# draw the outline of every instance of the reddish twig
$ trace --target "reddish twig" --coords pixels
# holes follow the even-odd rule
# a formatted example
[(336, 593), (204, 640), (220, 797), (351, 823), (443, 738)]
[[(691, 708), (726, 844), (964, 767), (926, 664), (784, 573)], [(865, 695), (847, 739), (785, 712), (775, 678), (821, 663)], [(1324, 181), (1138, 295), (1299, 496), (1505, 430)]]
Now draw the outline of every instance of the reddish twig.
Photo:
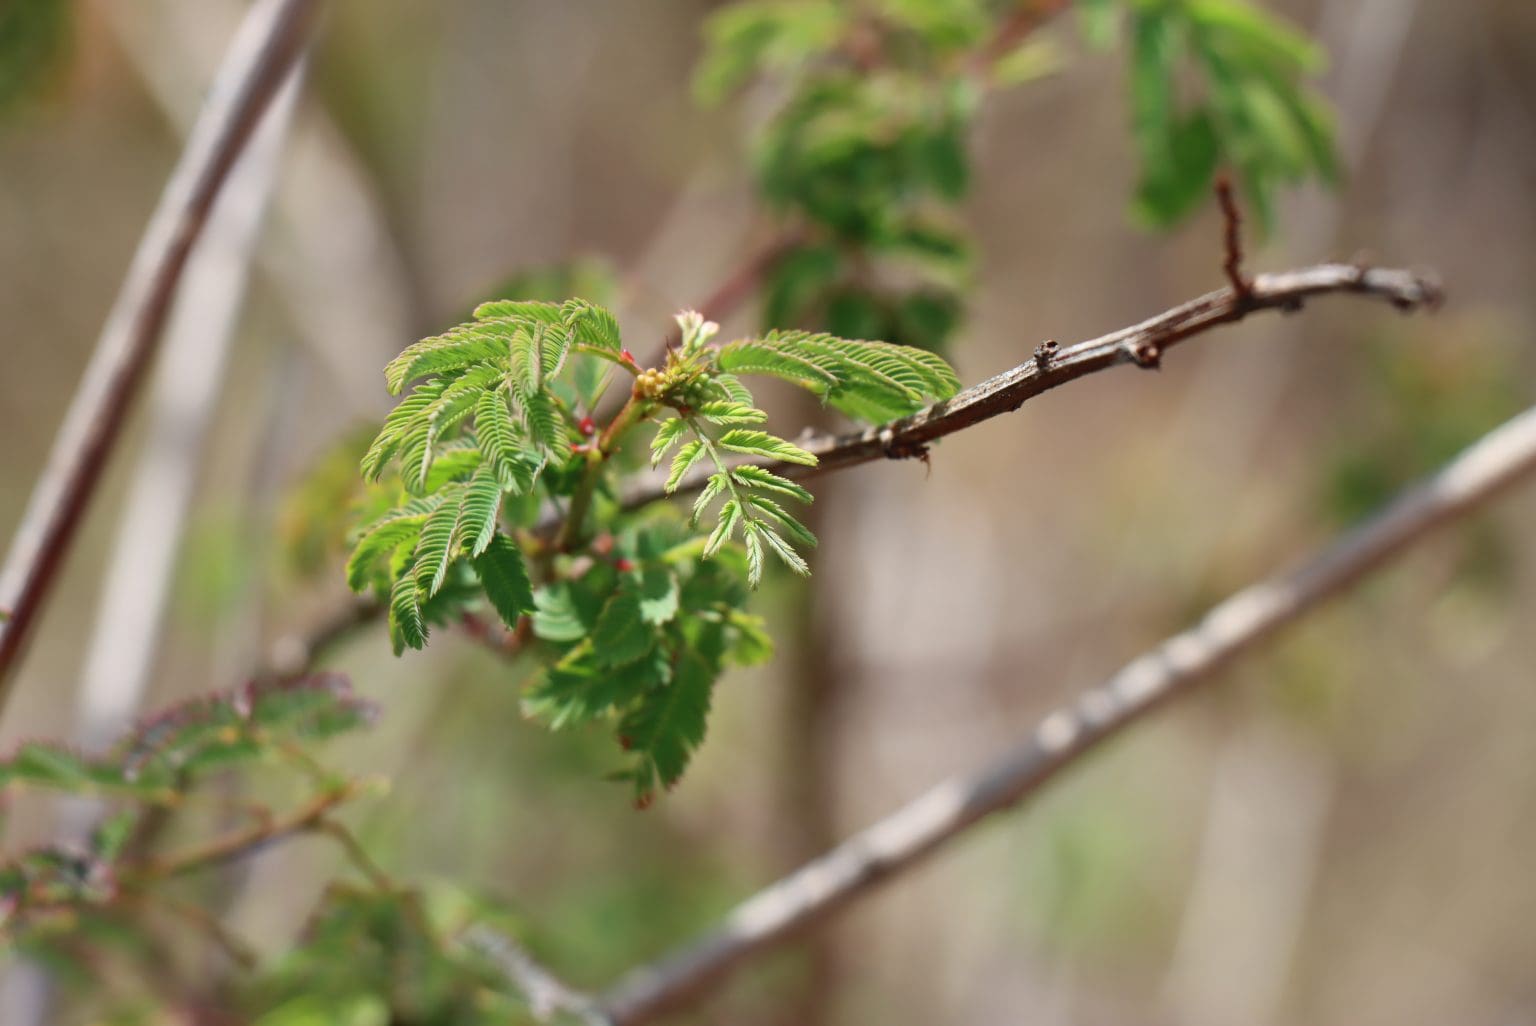
[(1011, 15), (1001, 20), (991, 39), (976, 53), (973, 63), (978, 70), (988, 70), (1017, 47), (1047, 21), (1065, 11), (1069, 5), (1068, 0), (1023, 0)]
[(67, 554), (150, 363), (189, 254), (232, 167), (306, 44), (319, 0), (267, 0), (248, 14), (143, 238), (21, 522), (0, 577), (0, 670), (0, 705), (4, 702), (23, 646)]
[[(730, 315), (749, 298), (783, 258), (803, 241), (802, 232), (786, 230), (777, 235), (753, 252), (712, 290), (696, 308), (708, 320), (721, 321)], [(664, 360), (667, 352), (681, 342), (680, 328), (672, 327), (649, 361), (641, 363), (643, 367), (659, 366)]]
[(1242, 273), (1243, 255), (1241, 241), (1241, 214), (1235, 198), (1230, 176), (1224, 173), (1218, 176), (1215, 186), (1219, 205), (1224, 219), (1224, 258), (1223, 269), (1234, 295), (1242, 302), (1248, 301), (1252, 294), (1252, 283)]
[(277, 841), (299, 834), (326, 829), (327, 817), (334, 809), (356, 796), (364, 788), (362, 784), (350, 782), (342, 786), (320, 793), (304, 805), (282, 817), (274, 817), (208, 841), (198, 846), (148, 862), (135, 876), (144, 879), (157, 879), (182, 875), (245, 857)]

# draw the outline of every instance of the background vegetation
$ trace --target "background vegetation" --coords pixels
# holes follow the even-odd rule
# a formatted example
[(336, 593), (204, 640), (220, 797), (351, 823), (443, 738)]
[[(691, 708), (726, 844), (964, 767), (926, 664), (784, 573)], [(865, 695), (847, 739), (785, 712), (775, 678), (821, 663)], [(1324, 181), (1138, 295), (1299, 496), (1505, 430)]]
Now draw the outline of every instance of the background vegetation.
[[(328, 658), (384, 709), (375, 727), (328, 746), (326, 763), (391, 780), (389, 796), (353, 802), (343, 818), (392, 877), (433, 881), (433, 916), (461, 915), (468, 891), (501, 896), (494, 914), (578, 985), (595, 985), (707, 925), (736, 898), (1029, 727), (1042, 713), (1239, 585), (1285, 561), (1531, 400), (1536, 143), (1536, 21), (1519, 0), (1442, 4), (1327, 0), (1268, 5), (1311, 29), (1333, 56), (1319, 82), (1338, 115), (1339, 186), (1277, 191), (1255, 267), (1356, 255), (1438, 268), (1455, 302), (1434, 321), (1326, 304), (1297, 319), (1250, 324), (1171, 358), (1160, 376), (1107, 374), (944, 442), (930, 464), (882, 462), (818, 484), (816, 591), (771, 576), (757, 602), (781, 648), (773, 663), (728, 675), (715, 695), (711, 734), (681, 786), (643, 815), (603, 775), (614, 768), (610, 736), (549, 733), (522, 718), (519, 670), (452, 633), (398, 662), (377, 633), (356, 637)], [(1532, 1006), (1535, 682), (1536, 559), (1529, 494), (1426, 551), (1239, 671), (1240, 682), (1175, 709), (1073, 775), (1028, 813), (1005, 819), (728, 989), (699, 1015), (734, 1022), (1002, 1021), (1246, 1023), (1517, 1022)], [(338, 553), (312, 534), (316, 464), (389, 407), (380, 368), (409, 341), (464, 318), (477, 299), (515, 291), (611, 303), (629, 337), (655, 338), (775, 232), (753, 175), (776, 167), (747, 141), (762, 95), (701, 109), (692, 92), (708, 4), (337, 1), (329, 13), (297, 130), (348, 183), (322, 220), (278, 210), (225, 379), (149, 696), (154, 708), (236, 681), (344, 592)], [(840, 290), (797, 296), (792, 275), (725, 323), (731, 337), (809, 309), (846, 334), (945, 333), (962, 382), (1020, 363), (1043, 338), (1087, 338), (1219, 285), (1218, 221), (1207, 207), (1167, 235), (1148, 231), (1207, 195), (1142, 173), (1147, 114), (1127, 102), (1127, 54), (1083, 44), (1074, 13), (1042, 29), (1067, 57), (1020, 70), (1029, 88), (998, 90), (976, 106), (964, 200), (953, 215), (972, 252), (927, 243), (915, 305)], [(15, 100), (0, 80), (0, 299), (10, 371), (0, 379), (0, 523), (13, 524), (179, 142), (112, 3), (81, 3), (41, 92)], [(131, 460), (119, 461), (0, 724), (0, 748), (72, 732), (72, 694)], [(285, 949), (346, 854), (316, 839), (274, 849), (200, 885), (262, 956)], [(238, 11), (231, 5), (145, 3), (138, 24), (193, 100)], [(54, 836), (52, 807), (17, 802), (7, 822), (7, 848)], [(892, 241), (840, 207), (825, 219), (841, 244)], [(326, 990), (302, 964), (257, 1003)], [(187, 942), (167, 952), (169, 971), (194, 978), (211, 954)], [(294, 273), (356, 316), (332, 331)], [(315, 231), (374, 243), (313, 262)], [(807, 409), (763, 391), (786, 435)], [(830, 257), (807, 244), (790, 268)], [(295, 159), (283, 188), (312, 179)], [(362, 897), (335, 914), (369, 915)]]

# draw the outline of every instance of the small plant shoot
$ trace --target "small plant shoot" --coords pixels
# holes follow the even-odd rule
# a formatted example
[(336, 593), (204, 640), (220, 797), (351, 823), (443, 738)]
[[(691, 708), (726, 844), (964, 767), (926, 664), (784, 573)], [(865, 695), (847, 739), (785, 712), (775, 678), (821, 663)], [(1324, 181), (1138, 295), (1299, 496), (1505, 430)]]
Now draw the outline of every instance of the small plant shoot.
[[(755, 662), (769, 650), (759, 624), (743, 607), (771, 561), (809, 575), (805, 554), (817, 541), (792, 510), (813, 498), (785, 469), (815, 467), (815, 455), (771, 432), (746, 380), (771, 377), (806, 390), (849, 417), (873, 424), (901, 418), (956, 393), (959, 379), (943, 358), (916, 348), (801, 331), (782, 331), (718, 344), (718, 326), (692, 311), (678, 315), (679, 339), (660, 366), (642, 369), (625, 347), (613, 314), (580, 299), (565, 302), (495, 301), (479, 305), (472, 321), (410, 346), (385, 369), (388, 387), (403, 397), (362, 459), (361, 474), (393, 500), (360, 531), (345, 570), (352, 589), (373, 592), (385, 603), (395, 652), (425, 647), (431, 629), (484, 603), (511, 631), (528, 630), (543, 643), (550, 662), (528, 694), (528, 709), (555, 727), (611, 719), (633, 763), (624, 773), (642, 805), (679, 778), (703, 736), (711, 689), (727, 663)], [(629, 453), (647, 448), (653, 467), (669, 461), (664, 488), (670, 494), (695, 474), (703, 481), (685, 524), (665, 511), (627, 511), (617, 497)], [(600, 429), (593, 418), (610, 386), (628, 390), (622, 405)]]

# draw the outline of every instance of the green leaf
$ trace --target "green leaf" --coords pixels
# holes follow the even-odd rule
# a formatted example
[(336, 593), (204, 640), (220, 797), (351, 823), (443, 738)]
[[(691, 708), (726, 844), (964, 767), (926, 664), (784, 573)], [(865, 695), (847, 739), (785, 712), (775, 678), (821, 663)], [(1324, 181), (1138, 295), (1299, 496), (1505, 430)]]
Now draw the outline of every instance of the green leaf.
[(504, 623), (510, 628), (516, 629), (521, 615), (534, 612), (536, 605), (523, 556), (517, 545), (504, 535), (495, 534), (483, 552), (473, 559), (473, 566), (491, 603)]
[(818, 460), (816, 456), (793, 444), (762, 431), (735, 429), (723, 433), (717, 443), (724, 449), (742, 454), (810, 466), (817, 466)]
[(90, 847), (94, 855), (102, 861), (108, 863), (116, 861), (122, 854), (140, 820), (140, 812), (135, 809), (125, 809), (109, 815), (93, 830)]
[(465, 490), (459, 508), (459, 518), (455, 529), (458, 537), (469, 544), (471, 556), (478, 556), (485, 551), (496, 534), (502, 498), (501, 478), (493, 464), (484, 463), (478, 469)]
[(1217, 130), (1209, 111), (1202, 108), (1170, 123), (1155, 153), (1148, 153), (1144, 159), (1143, 175), (1136, 189), (1135, 211), (1138, 218), (1154, 226), (1170, 225), (1186, 216), (1210, 195), (1220, 156)]
[(643, 570), (638, 593), (639, 615), (644, 622), (653, 626), (659, 626), (669, 622), (678, 614), (680, 591), (679, 582), (675, 573), (663, 565), (650, 565)]
[(354, 591), (362, 591), (367, 587), (370, 575), (378, 560), (391, 553), (402, 544), (413, 543), (419, 536), (428, 513), (395, 511), (369, 527), (357, 543), (346, 565), (346, 577), (349, 587)]
[(1119, 0), (1077, 0), (1077, 14), (1082, 33), (1091, 48), (1102, 51), (1111, 49), (1118, 34), (1120, 17), (1122, 10)]
[(569, 429), (553, 398), (546, 392), (541, 391), (520, 395), (525, 424), (532, 439), (546, 449), (562, 453), (569, 448), (570, 440)]
[(536, 335), (539, 345), (543, 377), (545, 381), (553, 380), (563, 368), (570, 351), (572, 339), (570, 331), (550, 326)]
[(418, 378), (462, 370), (480, 364), (506, 361), (506, 331), (498, 326), (467, 324), (456, 327), (441, 335), (428, 338), (409, 346), (385, 367), (386, 385), (391, 394), (398, 394), (407, 383)]
[(763, 664), (769, 660), (773, 653), (773, 642), (765, 627), (765, 621), (760, 617), (733, 609), (727, 615), (727, 622), (734, 630), (734, 636), (727, 653), (732, 662), (739, 666), (750, 666)]
[(563, 320), (563, 307), (558, 303), (526, 300), (495, 300), (482, 303), (475, 308), (473, 315), (478, 321), (503, 321), (527, 327), (537, 323), (558, 324)]
[(751, 407), (755, 405), (755, 400), (749, 389), (734, 374), (718, 373), (712, 376), (711, 385), (728, 399), (741, 405)]
[(699, 417), (712, 424), (720, 426), (745, 426), (765, 422), (767, 418), (767, 413), (752, 406), (729, 400), (714, 400), (701, 405), (696, 412)]
[(801, 544), (807, 547), (816, 547), (817, 539), (807, 528), (770, 498), (756, 494), (752, 494), (746, 498), (756, 512), (762, 513), (780, 526)]
[(807, 576), (811, 573), (808, 564), (773, 530), (765, 527), (762, 531), (763, 540), (768, 546), (792, 571), (802, 576)]
[(787, 353), (772, 345), (753, 340), (738, 340), (721, 347), (717, 356), (717, 364), (721, 369), (729, 372), (777, 377), (819, 395), (824, 394), (837, 384), (837, 379), (817, 364), (791, 353)]
[(22, 744), (11, 758), (0, 764), (0, 785), (16, 782), (74, 792), (82, 792), (90, 789), (97, 774), (90, 760), (82, 754), (54, 744), (33, 741)]
[(593, 628), (592, 637), (595, 657), (599, 665), (610, 667), (628, 664), (643, 656), (654, 644), (655, 639), (642, 614), (640, 595), (625, 588), (612, 595), (604, 606)]
[(390, 595), (388, 623), (394, 654), (400, 656), (406, 648), (423, 649), (428, 636), (428, 629), (421, 614), (419, 593), (415, 578), (407, 573), (398, 577), (393, 584)]
[(687, 420), (681, 417), (672, 417), (659, 425), (650, 445), (652, 467), (657, 466), (670, 448), (688, 433), (689, 427)]
[(631, 712), (622, 719), (619, 730), (631, 750), (641, 757), (642, 764), (634, 773), (637, 795), (643, 802), (651, 797), (656, 786), (669, 787), (682, 776), (693, 753), (703, 741), (716, 671), (693, 650), (680, 653), (674, 675), (670, 683), (646, 693)]
[(743, 518), (743, 512), (735, 499), (729, 499), (721, 505), (716, 526), (707, 540), (703, 553), (706, 558), (718, 552), (725, 543), (729, 541)]
[(526, 446), (522, 431), (514, 421), (504, 391), (500, 389), (483, 393), (477, 402), (475, 411), (477, 440), (483, 455), (488, 462), (510, 468), (522, 463), (533, 454)]
[(559, 643), (577, 642), (587, 636), (589, 629), (576, 603), (569, 583), (543, 587), (534, 593), (535, 610), (532, 621), (534, 634), (543, 640)]
[(763, 572), (763, 550), (760, 535), (763, 529), (758, 522), (747, 520), (744, 524), (744, 539), (747, 558), (749, 588), (756, 588), (761, 580)]
[(727, 489), (728, 480), (725, 472), (717, 472), (711, 475), (695, 500), (692, 509), (690, 523), (696, 525), (700, 518), (711, 502)]
[(1303, 34), (1262, 10), (1241, 0), (1188, 0), (1185, 5), (1190, 19), (1203, 30), (1221, 36), (1224, 43), (1234, 48), (1245, 64), (1254, 64), (1291, 74), (1320, 72), (1325, 62), (1322, 51)]
[(575, 344), (581, 349), (616, 360), (622, 352), (622, 340), (619, 326), (613, 314), (609, 310), (574, 298), (564, 305), (565, 316), (575, 336)]
[(744, 465), (731, 469), (731, 476), (740, 484), (746, 487), (763, 490), (802, 502), (809, 503), (813, 501), (813, 496), (802, 486), (764, 468), (751, 465)]
[(843, 339), (820, 333), (775, 331), (760, 340), (742, 340), (721, 349), (718, 362), (723, 369), (773, 375), (799, 384), (824, 397), (835, 407), (856, 416), (872, 414), (880, 421), (915, 412), (931, 401), (947, 399), (959, 390), (959, 379), (944, 360), (931, 352), (883, 342)]
[(843, 31), (849, 12), (832, 0), (797, 0), (789, 3), (756, 1), (726, 6), (708, 20), (705, 30), (707, 44), (693, 83), (697, 95), (704, 104), (717, 103), (762, 71), (786, 71), (833, 45)]
[(385, 464), (405, 443), (408, 437), (418, 431), (425, 434), (425, 426), (422, 420), (423, 414), (439, 397), (446, 386), (441, 382), (429, 382), (417, 388), (412, 394), (404, 399), (387, 415), (378, 435), (365, 454), (360, 464), (360, 469), (365, 480), (373, 481), (377, 479)]
[(663, 490), (669, 494), (675, 490), (688, 472), (707, 452), (702, 441), (696, 439), (684, 445), (678, 452), (673, 463)]
[(665, 685), (671, 674), (670, 664), (662, 649), (653, 649), (650, 654), (622, 667), (599, 668), (594, 663), (590, 642), (576, 648), (558, 663), (548, 668), (531, 686), (523, 702), (524, 712), (548, 723), (554, 730), (596, 720), (632, 703), (650, 691)]
[(460, 505), (459, 500), (464, 491), (461, 485), (442, 493), (443, 503), (429, 515), (423, 526), (414, 556), (413, 573), (424, 593), (422, 600), (432, 597), (441, 589), (449, 567), (458, 554), (459, 543)]

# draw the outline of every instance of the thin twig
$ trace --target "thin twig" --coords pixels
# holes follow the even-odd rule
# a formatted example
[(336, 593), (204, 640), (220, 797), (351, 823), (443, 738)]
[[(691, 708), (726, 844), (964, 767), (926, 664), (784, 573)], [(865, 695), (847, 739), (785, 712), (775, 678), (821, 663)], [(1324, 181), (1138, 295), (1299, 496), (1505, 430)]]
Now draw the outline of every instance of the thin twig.
[(353, 832), (339, 821), (322, 815), (313, 828), (326, 834), (336, 841), (352, 866), (369, 881), (370, 886), (379, 892), (390, 893), (402, 890), (394, 880), (374, 859)]
[(1219, 205), (1224, 221), (1224, 258), (1223, 269), (1233, 292), (1240, 302), (1248, 301), (1252, 295), (1252, 284), (1242, 273), (1243, 253), (1241, 239), (1241, 214), (1236, 201), (1231, 180), (1227, 174), (1220, 174), (1215, 185)]
[(541, 1021), (548, 1021), (561, 1012), (574, 1015), (589, 1026), (612, 1026), (612, 1021), (593, 997), (571, 987), (534, 959), (529, 952), (511, 938), (482, 924), (477, 924), (465, 932), (464, 943), (495, 963), (525, 997), (534, 1016)]
[(1000, 21), (992, 38), (975, 53), (972, 63), (977, 72), (987, 72), (1051, 19), (1064, 12), (1069, 5), (1067, 0), (1029, 0), (1018, 4), (1014, 12)]
[(753, 957), (833, 914), (881, 882), (909, 868), (983, 818), (1019, 803), (1088, 753), (1168, 701), (1186, 693), (1240, 656), (1399, 556), (1435, 529), (1455, 522), (1517, 482), (1536, 473), (1536, 407), (1485, 435), (1433, 476), (1293, 570), (1244, 589), (1215, 607), (1195, 626), (1133, 660), (1103, 684), (1046, 717), (1024, 742), (979, 772), (947, 781), (737, 907), (715, 930), (656, 963), (634, 971), (603, 999), (611, 1019), (624, 1026), (646, 1021), (697, 996)]
[(5, 699), (24, 643), (67, 554), (150, 363), (189, 254), (234, 163), (307, 42), (319, 0), (265, 0), (248, 14), (143, 238), (21, 522), (0, 576), (0, 580), (0, 705)]
[[(783, 258), (805, 240), (804, 232), (787, 228), (775, 235), (748, 255), (746, 259), (717, 284), (696, 308), (708, 320), (723, 321), (751, 296)], [(641, 367), (661, 366), (669, 350), (681, 343), (680, 327), (673, 327), (646, 360), (640, 362)]]
[(271, 646), (265, 665), (254, 675), (258, 680), (280, 679), (297, 676), (310, 671), (325, 654), (359, 630), (377, 621), (384, 613), (384, 605), (371, 595), (346, 595), (342, 601), (305, 632), (280, 636)]
[(292, 812), (213, 839), (198, 846), (152, 861), (145, 865), (139, 875), (145, 878), (163, 878), (181, 875), (248, 856), (278, 840), (323, 828), (330, 812), (359, 793), (364, 785), (350, 782), (345, 785), (322, 793)]
[[(1017, 409), (1028, 399), (1078, 378), (1125, 363), (1153, 369), (1168, 349), (1189, 338), (1242, 319), (1258, 310), (1298, 311), (1310, 297), (1333, 293), (1354, 294), (1378, 298), (1405, 312), (1436, 305), (1441, 300), (1438, 284), (1408, 270), (1368, 269), (1356, 265), (1326, 264), (1254, 278), (1246, 301), (1229, 288), (1207, 294), (1136, 325), (1071, 346), (1042, 350), (1028, 361), (904, 419), (855, 432), (798, 439), (796, 443), (819, 458), (815, 467), (769, 462), (760, 463), (783, 476), (802, 479), (884, 458), (911, 458), (925, 456), (932, 441)], [(651, 481), (626, 491), (624, 505), (630, 509), (667, 496), (659, 484)], [(685, 478), (674, 495), (698, 490), (710, 475), (700, 471)]]
[(146, 910), (159, 909), (176, 917), (199, 932), (223, 951), (230, 960), (244, 970), (251, 971), (259, 964), (259, 956), (253, 947), (224, 925), (218, 918), (199, 906), (171, 896), (162, 890), (141, 893), (129, 892), (118, 899), (121, 903), (137, 905)]

